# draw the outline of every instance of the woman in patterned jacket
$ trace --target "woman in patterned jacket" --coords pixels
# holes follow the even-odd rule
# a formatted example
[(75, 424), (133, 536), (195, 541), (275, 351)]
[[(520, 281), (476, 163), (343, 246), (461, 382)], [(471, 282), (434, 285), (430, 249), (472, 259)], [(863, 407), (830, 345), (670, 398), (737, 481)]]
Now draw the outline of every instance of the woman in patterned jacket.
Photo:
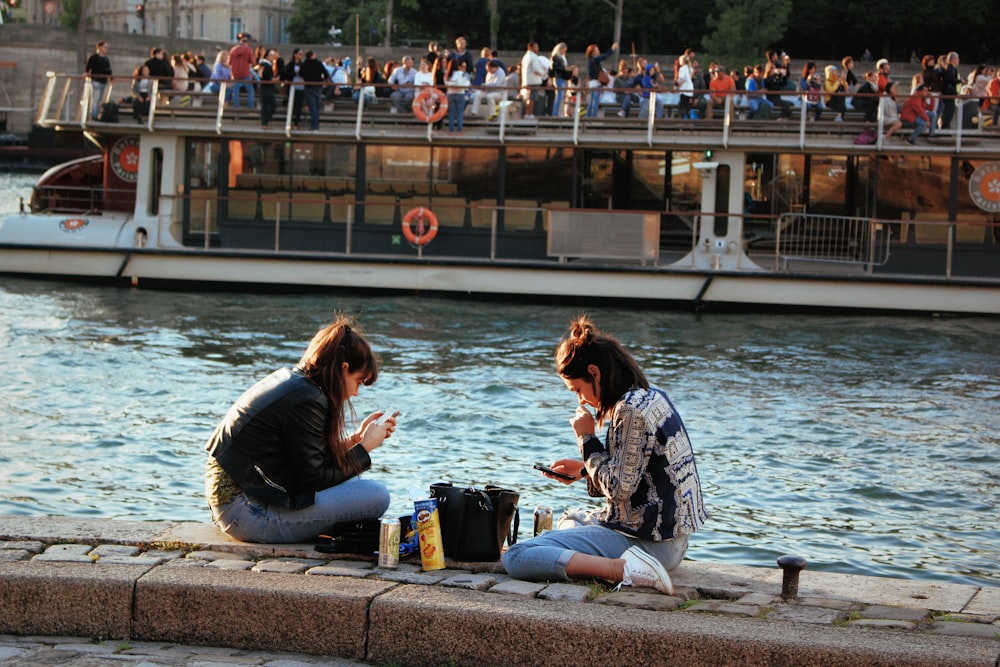
[[(557, 371), (570, 391), (577, 395), (579, 405), (571, 422), (582, 459), (559, 459), (550, 467), (566, 478), (551, 477), (568, 484), (584, 479), (590, 496), (607, 498), (602, 510), (573, 510), (565, 512), (558, 522), (558, 529), (510, 547), (504, 556), (504, 566), (512, 577), (534, 581), (600, 578), (630, 586), (651, 587), (669, 595), (673, 589), (668, 571), (678, 566), (685, 554), (689, 536), (707, 520), (693, 452), (682, 420), (665, 392), (649, 383), (636, 361), (614, 337), (601, 333), (587, 316), (580, 316), (571, 326), (568, 335), (561, 341), (556, 354)], [(608, 422), (604, 443), (595, 433), (595, 427)]]

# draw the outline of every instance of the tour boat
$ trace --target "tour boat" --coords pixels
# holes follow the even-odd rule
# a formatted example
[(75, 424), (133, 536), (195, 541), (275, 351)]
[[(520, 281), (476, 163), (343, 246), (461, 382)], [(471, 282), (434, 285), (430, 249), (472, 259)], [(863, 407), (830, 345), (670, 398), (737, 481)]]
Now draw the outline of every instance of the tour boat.
[[(149, 286), (361, 290), (586, 303), (599, 300), (708, 310), (821, 309), (856, 311), (998, 315), (1000, 302), (1000, 134), (962, 107), (977, 101), (959, 99), (958, 127), (908, 144), (909, 129), (885, 139), (881, 119), (873, 125), (858, 117), (813, 119), (798, 107), (790, 120), (749, 119), (744, 97), (728, 97), (717, 118), (675, 118), (668, 93), (665, 118), (620, 118), (610, 106), (597, 118), (582, 117), (579, 94), (564, 117), (521, 118), (517, 101), (505, 101), (475, 117), (467, 109), (463, 131), (450, 133), (443, 108), (422, 106), (417, 113), (392, 113), (383, 99), (323, 98), (319, 130), (309, 132), (307, 109), (299, 126), (285, 101), (266, 128), (256, 111), (226, 103), (226, 85), (216, 94), (177, 93), (154, 84), (150, 105), (137, 119), (122, 101), (116, 122), (92, 120), (90, 81), (75, 75), (50, 74), (35, 122), (43, 128), (84, 133), (104, 147), (101, 153), (55, 166), (42, 175), (22, 210), (0, 221), (0, 273)], [(105, 101), (128, 93), (116, 81), (107, 87)]]

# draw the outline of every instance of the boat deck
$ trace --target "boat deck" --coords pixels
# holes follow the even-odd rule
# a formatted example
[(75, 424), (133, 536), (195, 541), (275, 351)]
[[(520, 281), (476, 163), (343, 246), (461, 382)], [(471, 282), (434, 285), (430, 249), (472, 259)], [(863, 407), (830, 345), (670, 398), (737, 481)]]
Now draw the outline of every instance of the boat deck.
[[(279, 109), (267, 128), (261, 128), (258, 111), (226, 104), (224, 86), (222, 93), (191, 95), (163, 89), (153, 95), (148, 116), (136, 123), (128, 106), (121, 106), (118, 126), (193, 135), (206, 132), (226, 136), (270, 136), (301, 137), (313, 141), (350, 139), (398, 144), (429, 143), (472, 145), (529, 145), (607, 147), (641, 147), (696, 150), (716, 149), (755, 150), (765, 144), (769, 150), (784, 152), (833, 152), (838, 154), (907, 153), (917, 150), (902, 139), (909, 133), (905, 128), (889, 139), (883, 138), (881, 117), (876, 124), (865, 123), (858, 112), (848, 112), (845, 122), (835, 122), (829, 112), (826, 119), (815, 121), (797, 104), (790, 119), (759, 120), (746, 118), (736, 97), (728, 97), (726, 108), (710, 119), (681, 119), (673, 116), (674, 108), (667, 105), (665, 118), (620, 118), (605, 106), (600, 117), (584, 118), (577, 112), (571, 117), (521, 118), (516, 103), (504, 103), (495, 120), (472, 115), (466, 107), (463, 134), (448, 134), (446, 121), (437, 129), (410, 114), (392, 113), (385, 100), (369, 105), (344, 98), (324, 101), (319, 131), (306, 131), (307, 117), (298, 128), (293, 125), (292, 105), (279, 100)], [(111, 131), (115, 124), (94, 121), (79, 110), (90, 107), (69, 102), (88, 96), (84, 79), (54, 74), (39, 117), (40, 125), (69, 125)], [(962, 153), (969, 156), (1000, 156), (1000, 131), (980, 116), (975, 129), (961, 128), (940, 132), (937, 138), (920, 138), (919, 152), (929, 154)], [(864, 129), (877, 127), (880, 138), (873, 144), (855, 144), (855, 140)], [(109, 100), (117, 97), (113, 84), (106, 92)], [(786, 97), (796, 100), (794, 92)]]

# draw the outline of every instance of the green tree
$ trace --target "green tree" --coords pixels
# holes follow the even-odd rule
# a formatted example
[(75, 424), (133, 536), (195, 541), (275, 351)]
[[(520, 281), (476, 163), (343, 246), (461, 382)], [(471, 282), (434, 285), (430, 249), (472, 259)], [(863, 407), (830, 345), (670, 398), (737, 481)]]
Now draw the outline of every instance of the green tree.
[(731, 68), (740, 68), (744, 65), (762, 62), (764, 53), (770, 46), (784, 38), (792, 6), (790, 0), (717, 0), (717, 12), (706, 17), (706, 25), (712, 31), (702, 39), (703, 49), (714, 58), (721, 61)]
[(59, 17), (59, 24), (68, 29), (75, 30), (79, 19), (80, 9), (80, 0), (63, 0), (61, 13)]

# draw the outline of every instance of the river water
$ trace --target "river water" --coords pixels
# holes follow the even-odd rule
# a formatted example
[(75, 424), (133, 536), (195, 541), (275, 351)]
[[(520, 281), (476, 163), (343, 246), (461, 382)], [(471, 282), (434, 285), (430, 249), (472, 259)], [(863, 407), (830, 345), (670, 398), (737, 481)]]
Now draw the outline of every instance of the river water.
[[(374, 467), (365, 475), (386, 482), (394, 498), (391, 513), (409, 511), (408, 491), (437, 481), (510, 486), (522, 492), (522, 539), (529, 537), (533, 506), (593, 506), (582, 486), (565, 487), (540, 476), (530, 464), (577, 455), (569, 423), (576, 401), (553, 371), (554, 346), (579, 308), (425, 298), (150, 291), (0, 276), (0, 514), (208, 522), (202, 483), (205, 440), (236, 396), (274, 368), (295, 363), (312, 334), (338, 310), (357, 315), (382, 359), (379, 381), (353, 401), (359, 416), (391, 405), (402, 411), (396, 435), (373, 455)], [(1000, 586), (1000, 410), (1000, 319), (707, 314), (606, 308), (588, 309), (600, 325), (622, 338), (653, 381), (669, 391), (689, 428), (711, 518), (692, 540), (689, 558), (770, 567), (782, 553), (805, 555), (810, 569)], [(34, 177), (0, 173), (0, 211), (13, 211)]]

